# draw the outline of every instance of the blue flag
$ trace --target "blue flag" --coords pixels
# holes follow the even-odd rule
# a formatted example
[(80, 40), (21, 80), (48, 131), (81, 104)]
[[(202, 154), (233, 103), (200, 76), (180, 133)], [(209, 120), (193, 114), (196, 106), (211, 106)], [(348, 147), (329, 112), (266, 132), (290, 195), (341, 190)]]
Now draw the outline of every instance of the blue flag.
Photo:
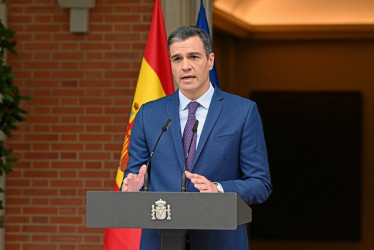
[[(196, 26), (197, 26), (203, 29), (210, 35), (209, 28), (206, 16), (205, 7), (204, 9), (203, 1), (201, 0), (201, 3), (199, 12)], [(216, 70), (215, 61), (213, 67), (209, 72), (210, 80), (212, 83), (214, 87), (219, 87), (218, 80), (218, 78)]]

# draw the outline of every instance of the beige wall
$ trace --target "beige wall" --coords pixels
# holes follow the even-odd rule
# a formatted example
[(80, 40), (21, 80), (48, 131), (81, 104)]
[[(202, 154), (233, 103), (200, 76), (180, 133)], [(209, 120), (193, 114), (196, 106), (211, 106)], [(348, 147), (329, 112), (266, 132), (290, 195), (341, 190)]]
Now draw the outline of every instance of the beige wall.
[(271, 250), (275, 249), (294, 250), (330, 249), (349, 250), (374, 250), (374, 156), (373, 152), (374, 144), (374, 42), (370, 40), (282, 40), (275, 41), (267, 40), (241, 40), (216, 32), (215, 39), (216, 63), (222, 89), (248, 98), (251, 91), (256, 90), (347, 90), (362, 91), (363, 100), (362, 163), (362, 240), (358, 242), (343, 242), (333, 241), (329, 242), (295, 241), (252, 241), (251, 245), (253, 250)]

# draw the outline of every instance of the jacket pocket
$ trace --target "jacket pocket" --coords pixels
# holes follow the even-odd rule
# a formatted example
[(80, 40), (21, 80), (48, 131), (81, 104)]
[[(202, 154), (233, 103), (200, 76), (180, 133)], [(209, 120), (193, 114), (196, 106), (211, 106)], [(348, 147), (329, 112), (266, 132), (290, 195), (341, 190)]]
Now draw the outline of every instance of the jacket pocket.
[(238, 135), (236, 133), (234, 134), (228, 134), (220, 135), (216, 136), (214, 140), (215, 142), (226, 141), (231, 141), (236, 139)]

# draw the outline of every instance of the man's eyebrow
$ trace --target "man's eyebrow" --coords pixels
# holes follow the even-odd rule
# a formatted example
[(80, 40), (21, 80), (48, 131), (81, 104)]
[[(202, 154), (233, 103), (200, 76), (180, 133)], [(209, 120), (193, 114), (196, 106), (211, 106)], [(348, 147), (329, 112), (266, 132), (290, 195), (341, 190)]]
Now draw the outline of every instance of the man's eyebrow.
[(180, 56), (180, 54), (175, 54), (171, 56), (172, 59)]
[(192, 52), (187, 54), (191, 55), (201, 55), (201, 53), (199, 52)]
[[(188, 56), (201, 55), (201, 53), (199, 52), (192, 52), (188, 53)], [(176, 55), (172, 55), (171, 58), (175, 58), (180, 56), (180, 54), (174, 54)]]

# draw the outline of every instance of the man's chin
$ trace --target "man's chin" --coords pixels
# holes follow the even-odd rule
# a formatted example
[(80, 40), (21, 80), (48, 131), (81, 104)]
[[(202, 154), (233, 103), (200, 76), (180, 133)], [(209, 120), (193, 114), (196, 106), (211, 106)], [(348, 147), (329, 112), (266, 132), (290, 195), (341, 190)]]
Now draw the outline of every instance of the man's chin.
[(179, 85), (179, 89), (183, 92), (181, 93), (194, 93), (196, 91), (196, 87), (192, 84), (188, 85), (189, 84), (182, 84), (184, 85)]

